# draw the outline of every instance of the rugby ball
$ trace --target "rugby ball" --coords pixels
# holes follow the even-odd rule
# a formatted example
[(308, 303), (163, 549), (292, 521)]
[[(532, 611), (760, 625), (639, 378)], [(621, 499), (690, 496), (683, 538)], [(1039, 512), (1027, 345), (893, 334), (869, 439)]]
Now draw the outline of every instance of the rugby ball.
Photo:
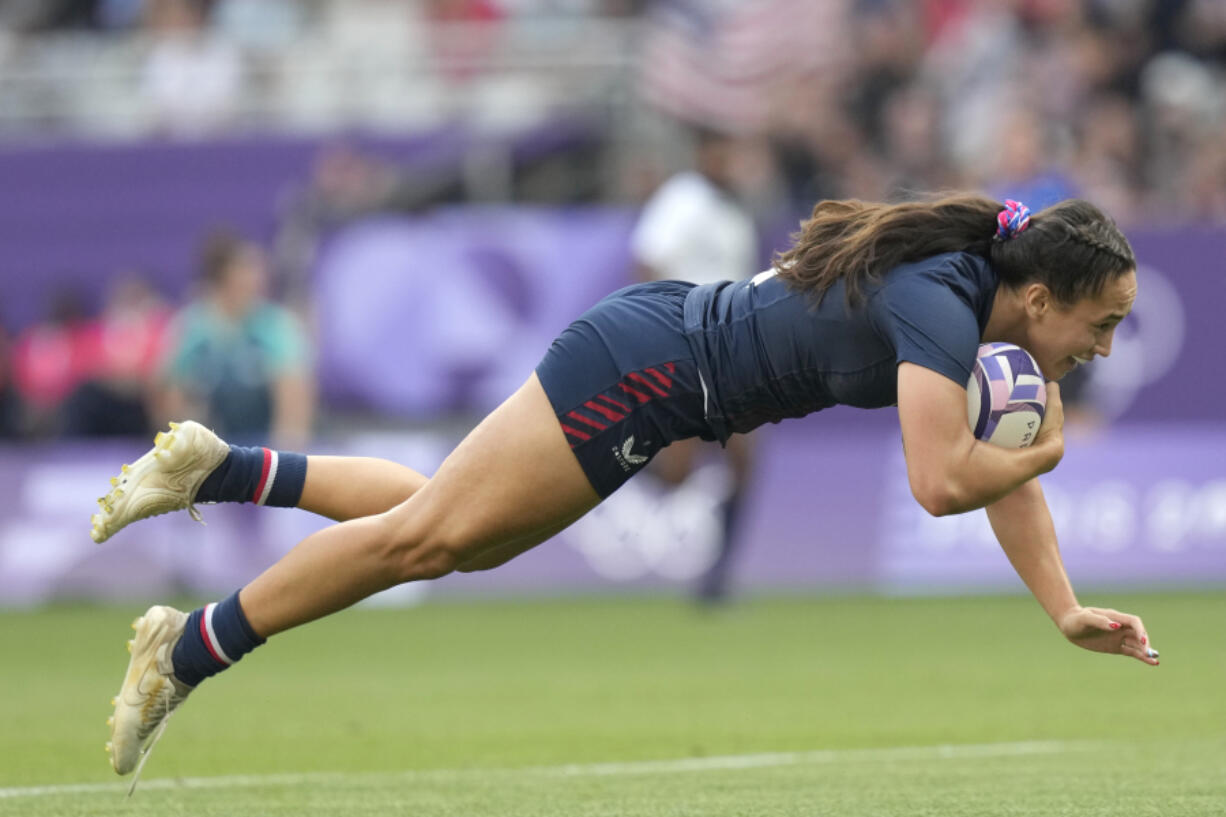
[(1046, 394), (1045, 380), (1036, 361), (1024, 348), (1008, 343), (999, 342), (980, 345), (967, 388), (969, 425), (977, 439), (1007, 448), (1021, 448), (1030, 445), (1035, 439), (1045, 414)]

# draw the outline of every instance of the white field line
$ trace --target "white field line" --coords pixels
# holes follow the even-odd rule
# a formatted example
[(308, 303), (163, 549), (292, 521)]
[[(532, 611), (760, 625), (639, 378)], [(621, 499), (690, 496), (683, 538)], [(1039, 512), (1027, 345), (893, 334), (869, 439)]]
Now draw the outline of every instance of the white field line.
[[(139, 783), (138, 790), (225, 789), (231, 788), (408, 781), (441, 781), (496, 775), (562, 777), (582, 777), (663, 774), (781, 767), (788, 766), (919, 760), (954, 760), (1056, 754), (1090, 750), (1102, 744), (1089, 741), (1031, 741), (1021, 742), (767, 753), (624, 762), (614, 762), (509, 768), (475, 768), (436, 769), (359, 773), (319, 772), (146, 779)], [(129, 785), (125, 783), (89, 783), (0, 788), (0, 800), (7, 799), (94, 793), (124, 793)]]

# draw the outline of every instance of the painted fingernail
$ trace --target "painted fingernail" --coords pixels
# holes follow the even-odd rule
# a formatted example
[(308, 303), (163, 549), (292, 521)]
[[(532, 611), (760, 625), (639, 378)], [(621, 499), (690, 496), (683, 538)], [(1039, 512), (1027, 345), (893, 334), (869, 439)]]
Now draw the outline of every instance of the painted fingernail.
[(1143, 635), (1142, 636), (1140, 640), (1141, 640), (1142, 645), (1146, 645), (1147, 643), (1147, 636)]
[(1120, 628), (1121, 624), (1118, 622), (1110, 622), (1109, 626), (1112, 630), (1116, 630)]

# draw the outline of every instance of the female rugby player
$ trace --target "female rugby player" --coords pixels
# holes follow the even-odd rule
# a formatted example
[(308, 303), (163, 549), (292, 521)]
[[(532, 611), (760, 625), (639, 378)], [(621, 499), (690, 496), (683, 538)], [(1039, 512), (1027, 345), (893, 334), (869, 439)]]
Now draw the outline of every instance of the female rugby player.
[(112, 766), (121, 775), (134, 770), (161, 733), (166, 718), (195, 687), (277, 633), (325, 616), (396, 584), (497, 567), (564, 529), (618, 488), (670, 442), (690, 437), (715, 440), (838, 404), (874, 409), (897, 404), (910, 486), (917, 501), (934, 516), (986, 508), (995, 533), (1015, 569), (1064, 636), (1078, 646), (1158, 664), (1138, 616), (1079, 605), (1060, 560), (1055, 531), (1037, 479), (1063, 457), (1063, 414), (1057, 386), (1049, 388), (1046, 418), (1033, 446), (1013, 451), (978, 442), (967, 428), (965, 388), (980, 342), (1006, 341), (1029, 349), (1050, 381), (1111, 350), (1113, 331), (1130, 310), (1136, 295), (1135, 256), (1115, 224), (1090, 203), (1070, 199), (1031, 216), (1023, 205), (958, 194), (933, 201), (890, 205), (848, 201), (822, 201), (772, 268), (746, 281), (697, 285), (669, 280), (631, 286), (606, 297), (564, 331), (523, 386), (479, 424), (429, 478), (391, 461), (313, 456), (227, 445), (198, 423), (173, 424), (148, 453), (116, 478), (93, 520), (92, 537), (100, 543), (134, 521), (181, 508), (197, 513), (196, 502), (243, 501), (304, 508), (338, 522), (310, 536), (239, 592), (188, 614), (156, 605), (136, 621), (131, 660), (112, 719)]

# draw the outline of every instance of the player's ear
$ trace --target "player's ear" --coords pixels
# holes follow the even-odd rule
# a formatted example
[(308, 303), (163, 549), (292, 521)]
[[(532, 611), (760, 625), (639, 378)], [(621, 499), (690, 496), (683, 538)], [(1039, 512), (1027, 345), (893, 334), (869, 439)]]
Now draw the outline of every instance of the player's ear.
[(1023, 304), (1028, 316), (1033, 320), (1042, 316), (1054, 307), (1054, 301), (1051, 291), (1045, 284), (1038, 282), (1029, 283), (1023, 292)]

